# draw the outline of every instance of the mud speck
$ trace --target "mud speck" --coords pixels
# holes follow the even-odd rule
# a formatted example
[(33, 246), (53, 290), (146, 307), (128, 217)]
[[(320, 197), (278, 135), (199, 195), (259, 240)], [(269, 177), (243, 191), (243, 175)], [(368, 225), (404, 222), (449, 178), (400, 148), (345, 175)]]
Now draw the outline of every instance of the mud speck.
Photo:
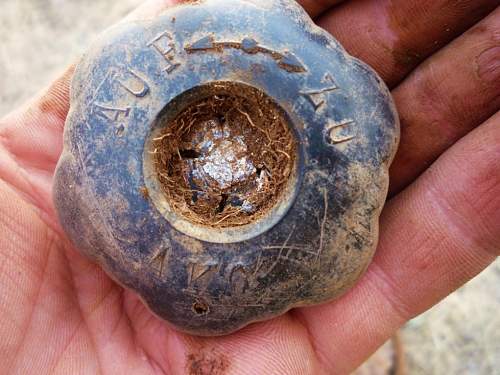
[(143, 197), (144, 199), (148, 200), (150, 198), (148, 188), (144, 186), (139, 189), (139, 191)]
[(187, 367), (189, 375), (226, 375), (229, 368), (229, 360), (224, 354), (220, 354), (213, 351), (207, 352), (202, 350), (199, 352), (188, 355), (187, 360)]

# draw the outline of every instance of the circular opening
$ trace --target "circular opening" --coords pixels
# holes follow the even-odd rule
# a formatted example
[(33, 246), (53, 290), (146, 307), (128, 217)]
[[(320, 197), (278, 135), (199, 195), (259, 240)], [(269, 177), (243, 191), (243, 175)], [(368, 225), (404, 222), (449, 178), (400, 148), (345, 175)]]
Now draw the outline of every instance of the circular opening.
[(191, 222), (207, 226), (224, 228), (249, 224), (266, 214), (281, 197), (292, 171), (295, 161), (296, 150), (295, 139), (281, 110), (261, 92), (253, 88), (245, 87), (246, 95), (242, 95), (242, 88), (232, 84), (212, 85), (213, 94), (193, 101), (172, 119), (164, 119), (163, 133), (153, 141), (153, 146), (156, 151), (156, 172), (170, 207)]
[(203, 315), (208, 314), (209, 310), (209, 306), (204, 302), (200, 301), (195, 301), (197, 302), (193, 303), (192, 308), (193, 312), (198, 315)]
[[(155, 188), (162, 197), (162, 205), (167, 218), (177, 229), (199, 238), (209, 237), (211, 242), (232, 242), (243, 239), (237, 228), (248, 227), (269, 217), (269, 225), (284, 214), (283, 203), (291, 198), (298, 157), (296, 137), (287, 115), (271, 98), (258, 89), (241, 83), (225, 82), (216, 82), (194, 88), (182, 94), (167, 105), (157, 119), (147, 148), (150, 179), (155, 180)], [(210, 236), (197, 235), (204, 229), (218, 230), (237, 229), (229, 234), (230, 239), (218, 240)], [(256, 234), (254, 230), (246, 230), (247, 234)]]

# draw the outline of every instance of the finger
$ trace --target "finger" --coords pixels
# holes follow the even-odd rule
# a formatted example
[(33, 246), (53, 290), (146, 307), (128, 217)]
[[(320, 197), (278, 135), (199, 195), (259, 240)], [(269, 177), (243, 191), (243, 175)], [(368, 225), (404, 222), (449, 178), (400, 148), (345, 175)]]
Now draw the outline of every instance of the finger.
[(315, 359), (314, 351), (308, 339), (306, 330), (296, 325), (290, 316), (285, 315), (274, 320), (252, 325), (232, 335), (215, 338), (205, 338), (201, 339), (188, 336), (184, 338), (187, 350), (187, 367), (193, 374), (196, 367), (195, 361), (202, 359), (209, 352), (222, 353), (227, 357), (228, 374), (248, 375), (259, 374), (316, 375), (324, 374)]
[(62, 134), (64, 123), (69, 107), (69, 83), (74, 70), (72, 66), (45, 91), (35, 99), (28, 103), (24, 107), (8, 115), (0, 121), (0, 179), (4, 181), (23, 194), (27, 200), (51, 216), (53, 212), (52, 202), (50, 198), (53, 172), (62, 149)]
[(345, 0), (298, 0), (298, 2), (309, 14), (313, 19), (319, 15), (335, 5), (340, 3)]
[[(287, 315), (265, 322), (253, 324), (231, 335), (210, 338), (202, 337), (195, 337), (177, 332), (167, 327), (165, 323), (153, 317), (140, 301), (136, 298), (126, 298), (125, 307), (136, 332), (136, 341), (144, 350), (146, 354), (158, 364), (165, 373), (174, 374), (228, 374), (249, 375), (258, 374), (321, 375), (326, 374), (316, 361), (314, 350), (309, 342), (307, 331)], [(164, 349), (158, 351), (159, 346)]]
[[(45, 225), (40, 219), (36, 210), (25, 202), (6, 184), (0, 180), (0, 253), (2, 261), (0, 265), (0, 313), (2, 317), (2, 324), (0, 324), (0, 336), (2, 340), (0, 347), (2, 354), (2, 370), (6, 371), (14, 365), (16, 358), (15, 350), (9, 351), (5, 348), (22, 348), (22, 336), (29, 327), (31, 309), (37, 297), (36, 291), (40, 288), (45, 275), (43, 268), (55, 243), (49, 239), (50, 234)], [(36, 251), (29, 251), (32, 246)]]
[(350, 53), (368, 63), (377, 70), (385, 81), (392, 87), (399, 82), (421, 62), (427, 57), (469, 28), (500, 4), (500, 0), (424, 0), (420, 1), (402, 0), (362, 0), (347, 2), (323, 15), (318, 19), (318, 24), (334, 35), (347, 49)]
[(495, 113), (500, 109), (500, 7), (488, 17), (472, 29), (432, 57), (418, 68), (398, 87), (393, 92), (401, 118), (402, 132), (400, 148), (391, 170), (391, 193), (396, 193), (409, 184), (443, 152), (455, 142)]
[(0, 137), (2, 144), (15, 158), (23, 157), (23, 166), (29, 166), (49, 171), (53, 170), (61, 151), (62, 145), (61, 135), (69, 108), (69, 86), (74, 70), (74, 66), (70, 66), (64, 73), (51, 84), (49, 88), (44, 90), (36, 97), (19, 109), (9, 114), (0, 121)]
[(500, 112), (486, 123), (453, 146), (413, 185), (390, 202), (382, 217), (380, 243), (374, 261), (363, 279), (352, 291), (335, 303), (298, 310), (298, 314), (307, 326), (316, 348), (321, 348), (322, 360), (331, 368), (333, 373), (346, 373), (355, 367), (388, 338), (406, 321), (424, 311), (487, 267), (500, 253), (498, 239), (500, 231), (500, 118)]

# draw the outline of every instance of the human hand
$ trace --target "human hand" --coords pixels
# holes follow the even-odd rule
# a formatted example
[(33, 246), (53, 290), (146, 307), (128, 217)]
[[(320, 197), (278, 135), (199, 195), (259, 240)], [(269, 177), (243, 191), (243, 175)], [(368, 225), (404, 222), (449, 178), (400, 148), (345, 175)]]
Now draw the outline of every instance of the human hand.
[[(57, 222), (51, 200), (52, 175), (62, 149), (62, 132), (69, 105), (68, 92), (72, 72), (71, 68), (37, 99), (0, 121), (0, 315), (0, 373), (123, 374), (161, 373), (172, 374), (345, 374), (356, 367), (408, 320), (427, 309), (481, 271), (500, 254), (500, 112), (500, 9), (487, 16), (500, 2), (496, 0), (422, 0), (348, 0), (334, 7), (335, 0), (301, 0), (302, 5), (354, 55), (371, 64), (392, 88), (402, 121), (402, 144), (391, 171), (391, 196), (381, 216), (380, 244), (373, 262), (360, 282), (339, 300), (319, 306), (297, 309), (270, 321), (254, 324), (232, 335), (216, 338), (196, 338), (177, 332), (151, 314), (134, 294), (118, 286), (98, 267), (81, 256), (66, 239)], [(175, 1), (154, 0), (148, 2), (130, 17), (151, 18)]]

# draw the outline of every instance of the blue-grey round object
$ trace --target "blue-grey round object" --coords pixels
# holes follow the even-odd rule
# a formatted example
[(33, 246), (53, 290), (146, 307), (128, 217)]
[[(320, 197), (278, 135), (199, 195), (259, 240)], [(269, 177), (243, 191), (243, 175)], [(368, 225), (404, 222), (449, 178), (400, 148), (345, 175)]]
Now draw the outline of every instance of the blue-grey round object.
[[(389, 91), (372, 69), (348, 55), (335, 39), (314, 24), (305, 12), (292, 0), (207, 0), (173, 7), (154, 19), (122, 23), (106, 31), (78, 64), (71, 87), (71, 107), (64, 132), (64, 149), (55, 174), (54, 199), (61, 224), (71, 240), (80, 251), (98, 263), (120, 284), (137, 292), (153, 312), (182, 331), (199, 335), (220, 335), (230, 333), (250, 323), (275, 317), (295, 307), (320, 303), (338, 297), (357, 281), (368, 266), (377, 245), (378, 219), (388, 190), (388, 169), (396, 151), (399, 137), (399, 122)], [(241, 224), (228, 225), (192, 220), (169, 203), (155, 155), (162, 152), (155, 142), (169, 134), (169, 121), (201, 100), (227, 101), (232, 95), (253, 104), (256, 113), (266, 117), (267, 107), (258, 107), (264, 100), (289, 128), (294, 140), (293, 153), (282, 151), (291, 161), (286, 173), (287, 179), (261, 215)], [(234, 112), (265, 135), (268, 128), (253, 122), (247, 111)], [(228, 203), (240, 208), (235, 215), (243, 217), (248, 204), (230, 199)], [(234, 136), (227, 132), (224, 142), (234, 144)], [(249, 174), (260, 168), (250, 166)], [(242, 155), (229, 160), (242, 161)], [(224, 163), (216, 168), (227, 169)]]

